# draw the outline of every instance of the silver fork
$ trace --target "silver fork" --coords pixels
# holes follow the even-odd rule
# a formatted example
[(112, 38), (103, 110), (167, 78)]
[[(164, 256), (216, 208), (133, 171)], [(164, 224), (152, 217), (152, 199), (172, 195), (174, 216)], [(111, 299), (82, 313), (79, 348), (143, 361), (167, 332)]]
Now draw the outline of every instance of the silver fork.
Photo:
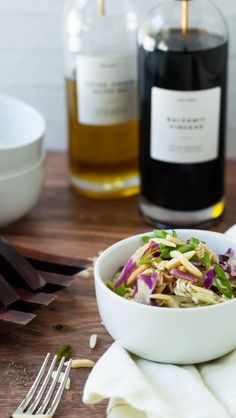
[[(40, 418), (52, 418), (56, 411), (64, 391), (71, 367), (72, 360), (69, 361), (62, 379), (60, 377), (65, 361), (64, 356), (61, 360), (56, 372), (56, 374), (50, 385), (49, 382), (51, 378), (57, 361), (57, 356), (54, 357), (52, 362), (43, 381), (43, 379), (48, 363), (49, 363), (50, 353), (48, 353), (36, 378), (31, 388), (23, 401), (12, 415), (13, 418), (33, 417)], [(58, 383), (60, 383), (56, 391), (55, 389)], [(38, 393), (36, 395), (37, 389), (39, 389)], [(42, 383), (40, 388), (41, 381)]]

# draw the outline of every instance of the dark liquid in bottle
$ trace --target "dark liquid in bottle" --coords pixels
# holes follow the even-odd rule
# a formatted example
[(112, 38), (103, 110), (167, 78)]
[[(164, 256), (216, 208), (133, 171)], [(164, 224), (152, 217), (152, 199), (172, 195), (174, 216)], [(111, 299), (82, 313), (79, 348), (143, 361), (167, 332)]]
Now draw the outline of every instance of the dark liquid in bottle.
[[(141, 183), (142, 196), (149, 201), (164, 208), (181, 211), (194, 211), (207, 208), (217, 203), (222, 199), (224, 192), (224, 152), (226, 108), (227, 62), (228, 43), (219, 36), (197, 30), (190, 30), (184, 37), (179, 29), (156, 34), (156, 41), (157, 49), (152, 52), (146, 51), (142, 45), (139, 49), (140, 106), (141, 126), (140, 140), (141, 144), (140, 160), (142, 185)], [(169, 163), (152, 159), (150, 155), (151, 102), (151, 91), (154, 86), (170, 90), (188, 91), (203, 90), (221, 86), (220, 122), (219, 133), (219, 145), (218, 157), (214, 160), (202, 163)]]

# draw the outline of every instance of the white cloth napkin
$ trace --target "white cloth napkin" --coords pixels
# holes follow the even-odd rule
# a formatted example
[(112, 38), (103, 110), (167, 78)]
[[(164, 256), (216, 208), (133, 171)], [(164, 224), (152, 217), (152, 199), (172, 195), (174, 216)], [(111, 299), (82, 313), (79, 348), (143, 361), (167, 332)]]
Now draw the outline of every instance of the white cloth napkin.
[[(156, 363), (142, 359), (130, 354), (115, 342), (96, 364), (89, 377), (84, 389), (83, 401), (88, 404), (97, 403), (104, 399), (110, 398), (107, 414), (109, 418), (236, 418), (236, 350), (218, 360), (195, 366), (180, 366)], [(226, 232), (231, 238), (236, 238), (236, 225)], [(218, 331), (223, 334), (223, 329)]]

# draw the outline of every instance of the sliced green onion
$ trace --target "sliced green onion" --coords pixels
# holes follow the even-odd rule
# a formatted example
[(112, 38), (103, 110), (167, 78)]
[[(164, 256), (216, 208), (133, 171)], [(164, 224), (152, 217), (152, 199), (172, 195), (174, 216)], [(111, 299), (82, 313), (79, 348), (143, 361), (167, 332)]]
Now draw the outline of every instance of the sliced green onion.
[(170, 254), (172, 250), (173, 252), (173, 248), (167, 246), (163, 244), (160, 244), (160, 250), (159, 248), (160, 256), (163, 259), (171, 259), (171, 258)]
[(221, 294), (226, 296), (227, 298), (231, 299), (233, 295), (233, 292), (231, 284), (228, 278), (228, 277), (224, 271), (219, 265), (215, 265), (214, 268), (214, 269), (216, 273), (216, 277), (214, 281), (215, 286), (216, 286)]
[(70, 360), (72, 356), (72, 352), (73, 350), (71, 345), (67, 344), (66, 344), (59, 349), (57, 353), (57, 365), (63, 357), (64, 357), (66, 361)]
[(125, 283), (122, 283), (119, 287), (115, 289), (115, 293), (118, 295), (123, 297), (125, 293), (126, 289), (126, 287)]
[(195, 249), (197, 248), (199, 244), (199, 240), (193, 237), (189, 240), (189, 245)]
[(182, 253), (188, 252), (189, 251), (193, 251), (195, 248), (193, 246), (189, 245), (185, 244), (187, 245), (183, 245), (177, 246), (176, 250)]
[(164, 230), (154, 230), (153, 232), (154, 238), (161, 238), (165, 239), (168, 233)]
[(211, 261), (208, 253), (206, 252), (204, 252), (204, 255), (202, 261), (204, 265), (205, 265), (207, 269), (210, 269), (211, 267)]

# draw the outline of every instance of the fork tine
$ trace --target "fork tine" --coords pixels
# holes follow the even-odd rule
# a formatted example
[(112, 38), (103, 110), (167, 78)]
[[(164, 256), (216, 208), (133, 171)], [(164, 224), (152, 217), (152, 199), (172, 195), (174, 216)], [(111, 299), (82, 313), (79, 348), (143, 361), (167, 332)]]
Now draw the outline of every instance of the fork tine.
[(50, 407), (47, 412), (47, 414), (51, 417), (53, 417), (54, 413), (55, 413), (62, 396), (64, 391), (67, 380), (68, 379), (72, 363), (72, 360), (70, 360), (66, 368), (65, 374), (63, 379), (58, 389)]
[(35, 381), (27, 394), (25, 398), (19, 406), (18, 409), (22, 408), (22, 412), (28, 406), (32, 399), (41, 381), (45, 371), (50, 355), (50, 353), (49, 352), (46, 356), (46, 357), (40, 370), (39, 371)]
[(50, 367), (45, 378), (41, 387), (36, 397), (33, 401), (29, 408), (27, 410), (28, 415), (29, 413), (33, 414), (40, 402), (46, 389), (50, 378), (54, 369), (56, 361), (57, 361), (57, 355), (55, 355)]
[(45, 411), (50, 401), (55, 388), (58, 382), (64, 363), (65, 359), (64, 356), (61, 360), (59, 365), (57, 371), (55, 378), (54, 378), (49, 390), (42, 404), (36, 413), (39, 414), (43, 414)]

